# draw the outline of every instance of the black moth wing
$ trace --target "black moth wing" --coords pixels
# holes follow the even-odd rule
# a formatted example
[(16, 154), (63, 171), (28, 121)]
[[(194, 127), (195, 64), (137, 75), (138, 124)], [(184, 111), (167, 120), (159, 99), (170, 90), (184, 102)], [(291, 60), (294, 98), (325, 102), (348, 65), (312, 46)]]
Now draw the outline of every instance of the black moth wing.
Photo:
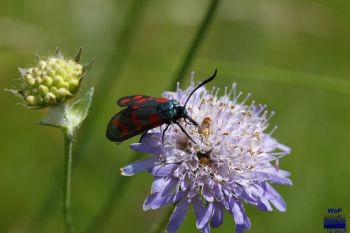
[(167, 122), (165, 118), (157, 111), (157, 105), (150, 107), (142, 107), (136, 109), (130, 108), (126, 108), (121, 111), (112, 117), (108, 125), (106, 135), (109, 140), (117, 142), (121, 142), (132, 137), (147, 131), (148, 130), (159, 126)]
[(142, 95), (130, 95), (132, 96), (127, 96), (120, 98), (117, 102), (117, 104), (121, 107), (129, 107), (136, 106), (145, 107), (149, 106), (151, 107), (155, 105), (158, 98), (150, 96)]

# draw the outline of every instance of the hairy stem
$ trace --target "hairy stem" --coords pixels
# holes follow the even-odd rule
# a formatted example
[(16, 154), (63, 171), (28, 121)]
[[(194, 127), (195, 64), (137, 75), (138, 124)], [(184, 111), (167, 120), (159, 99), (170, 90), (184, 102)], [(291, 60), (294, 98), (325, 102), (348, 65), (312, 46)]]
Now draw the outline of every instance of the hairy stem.
[(64, 190), (63, 198), (64, 202), (63, 209), (65, 225), (67, 233), (73, 233), (74, 231), (72, 223), (71, 204), (71, 187), (72, 165), (72, 152), (73, 138), (71, 134), (65, 130), (64, 135)]
[[(86, 153), (87, 146), (91, 141), (92, 137), (91, 136), (97, 121), (99, 113), (103, 105), (105, 93), (108, 93), (112, 88), (117, 80), (134, 38), (139, 24), (140, 24), (147, 1), (142, 1), (134, 0), (131, 4), (121, 31), (115, 36), (115, 42), (113, 52), (110, 57), (104, 73), (101, 77), (101, 79), (95, 88), (95, 90), (99, 90), (94, 97), (94, 105), (91, 106), (90, 112), (94, 112), (96, 114), (91, 114), (86, 118), (85, 127), (82, 128), (81, 138), (75, 148), (78, 154), (76, 156), (75, 161), (75, 165), (79, 162), (82, 155)], [(47, 194), (42, 205), (39, 209), (37, 214), (30, 225), (30, 229), (35, 232), (38, 228), (38, 225), (43, 223), (44, 219), (48, 217), (57, 200), (59, 191), (57, 189), (56, 182), (61, 173), (60, 169), (58, 167), (54, 172), (52, 185), (48, 189)]]

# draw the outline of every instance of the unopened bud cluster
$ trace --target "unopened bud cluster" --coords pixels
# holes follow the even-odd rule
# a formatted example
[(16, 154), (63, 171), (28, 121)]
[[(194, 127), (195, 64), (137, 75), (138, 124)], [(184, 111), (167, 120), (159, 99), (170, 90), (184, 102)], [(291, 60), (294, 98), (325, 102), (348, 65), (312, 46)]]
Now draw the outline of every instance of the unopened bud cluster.
[(23, 80), (21, 89), (19, 92), (25, 100), (28, 106), (36, 106), (55, 105), (61, 103), (68, 98), (74, 95), (77, 91), (83, 75), (83, 66), (73, 60), (66, 60), (63, 58), (51, 57), (46, 60), (39, 60), (37, 66), (26, 69), (21, 69), (22, 80)]

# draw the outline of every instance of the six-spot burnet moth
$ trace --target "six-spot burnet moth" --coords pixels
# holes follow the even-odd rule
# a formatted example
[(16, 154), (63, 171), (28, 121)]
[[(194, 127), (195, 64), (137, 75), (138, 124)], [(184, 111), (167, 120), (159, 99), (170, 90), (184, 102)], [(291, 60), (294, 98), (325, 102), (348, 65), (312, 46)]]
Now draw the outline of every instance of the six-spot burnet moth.
[(139, 134), (144, 133), (153, 128), (166, 124), (167, 125), (163, 132), (162, 139), (164, 135), (171, 123), (177, 124), (184, 134), (192, 140), (192, 139), (177, 121), (181, 118), (188, 120), (193, 124), (197, 126), (199, 125), (187, 114), (186, 105), (194, 92), (207, 83), (213, 80), (217, 74), (217, 70), (215, 70), (213, 75), (200, 84), (191, 92), (183, 106), (179, 105), (178, 101), (165, 98), (160, 98), (142, 95), (135, 95), (122, 97), (116, 103), (121, 107), (126, 107), (111, 118), (107, 127), (106, 135), (108, 139), (114, 142), (121, 142)]

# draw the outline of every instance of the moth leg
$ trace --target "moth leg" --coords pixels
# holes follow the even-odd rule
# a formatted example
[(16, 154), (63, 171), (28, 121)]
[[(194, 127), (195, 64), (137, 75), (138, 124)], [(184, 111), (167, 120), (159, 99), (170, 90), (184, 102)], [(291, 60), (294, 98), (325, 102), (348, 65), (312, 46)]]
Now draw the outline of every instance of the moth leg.
[(184, 116), (184, 118), (187, 123), (187, 120), (189, 120), (193, 125), (198, 126), (199, 126), (197, 122), (189, 116), (187, 114), (185, 118)]
[(187, 125), (191, 123), (187, 118), (184, 118), (184, 120), (186, 124)]
[(177, 124), (180, 128), (183, 133), (194, 143), (196, 144), (196, 142), (192, 139), (181, 125), (177, 122), (174, 123)]
[(163, 131), (162, 136), (162, 142), (163, 144), (164, 140), (165, 133), (169, 127), (170, 125), (169, 123)]
[(148, 130), (144, 132), (141, 136), (139, 140), (139, 144), (140, 142), (141, 144), (142, 140), (146, 134), (147, 134)]

